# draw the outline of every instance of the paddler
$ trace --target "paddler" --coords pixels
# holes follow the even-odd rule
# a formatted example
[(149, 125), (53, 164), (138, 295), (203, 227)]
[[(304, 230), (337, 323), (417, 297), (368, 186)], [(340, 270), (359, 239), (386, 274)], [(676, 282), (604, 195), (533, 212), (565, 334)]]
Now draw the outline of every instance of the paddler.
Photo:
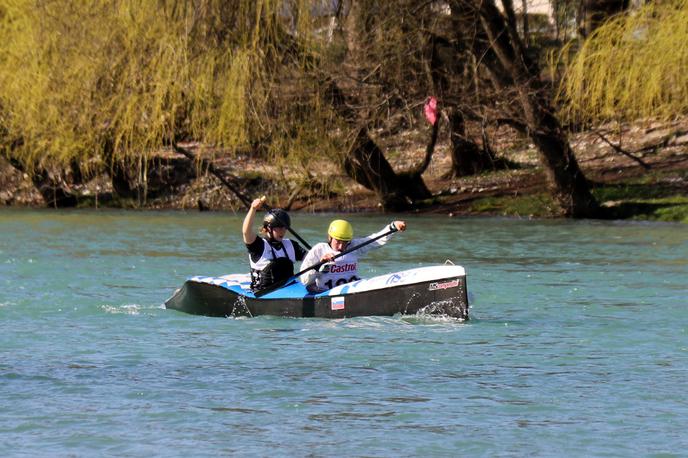
[[(311, 293), (321, 292), (342, 284), (358, 280), (358, 259), (367, 252), (385, 245), (394, 232), (406, 230), (406, 225), (405, 221), (394, 221), (378, 232), (363, 238), (354, 239), (352, 225), (347, 221), (339, 219), (331, 222), (327, 230), (328, 241), (316, 244), (306, 255), (301, 265), (302, 270), (321, 262), (326, 263), (317, 270), (311, 270), (301, 275), (300, 280)], [(350, 246), (354, 247), (381, 235), (386, 232), (390, 233), (374, 242), (352, 251), (336, 259), (332, 259)]]
[(288, 213), (281, 209), (272, 209), (267, 212), (263, 220), (263, 224), (260, 232), (263, 237), (258, 237), (253, 230), (253, 223), (257, 210), (263, 206), (266, 198), (263, 196), (254, 200), (251, 204), (243, 222), (242, 231), (243, 239), (249, 253), (249, 257), (251, 280), (251, 290), (256, 291), (264, 289), (276, 282), (285, 280), (294, 275), (294, 262), (304, 259), (306, 251), (298, 242), (285, 238), (286, 233), (291, 223)]

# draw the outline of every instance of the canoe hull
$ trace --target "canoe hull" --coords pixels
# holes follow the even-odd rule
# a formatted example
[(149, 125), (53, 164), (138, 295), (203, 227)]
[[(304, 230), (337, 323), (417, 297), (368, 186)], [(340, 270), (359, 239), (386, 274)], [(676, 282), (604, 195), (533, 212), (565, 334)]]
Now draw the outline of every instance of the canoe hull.
[(357, 282), (350, 286), (341, 286), (327, 292), (315, 295), (308, 294), (299, 283), (286, 288), (284, 294), (272, 293), (260, 298), (255, 298), (244, 283), (224, 283), (208, 277), (187, 280), (165, 304), (167, 308), (197, 315), (224, 317), (268, 315), (294, 317), (340, 318), (362, 316), (389, 316), (397, 314), (439, 314), (464, 319), (468, 318), (468, 298), (465, 272), (461, 268), (446, 272), (437, 278), (426, 278), (428, 273), (416, 274), (419, 269), (391, 274)]

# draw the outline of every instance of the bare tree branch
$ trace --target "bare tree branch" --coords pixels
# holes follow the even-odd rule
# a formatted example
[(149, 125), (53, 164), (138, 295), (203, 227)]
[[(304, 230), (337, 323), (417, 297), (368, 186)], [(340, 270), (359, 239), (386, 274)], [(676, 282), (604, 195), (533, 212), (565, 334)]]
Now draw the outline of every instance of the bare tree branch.
[(640, 164), (644, 169), (648, 170), (652, 167), (646, 163), (640, 159), (640, 158), (625, 150), (619, 145), (614, 144), (609, 140), (601, 133), (598, 131), (593, 132), (607, 144), (613, 148), (616, 151), (630, 158)]

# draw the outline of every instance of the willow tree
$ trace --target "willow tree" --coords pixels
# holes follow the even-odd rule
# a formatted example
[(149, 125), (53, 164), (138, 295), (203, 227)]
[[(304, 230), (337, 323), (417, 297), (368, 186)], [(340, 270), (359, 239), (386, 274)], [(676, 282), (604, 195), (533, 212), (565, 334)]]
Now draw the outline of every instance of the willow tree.
[(619, 16), (598, 28), (582, 45), (567, 64), (559, 95), (562, 101), (565, 115), (575, 122), (588, 123), (614, 120), (620, 121), (651, 117), (665, 119), (688, 113), (688, 46), (688, 0), (669, 0), (660, 2), (651, 2), (631, 14)]
[[(121, 164), (136, 169), (145, 183), (147, 161), (151, 153), (185, 138), (229, 152), (251, 150), (258, 142), (266, 145), (266, 150), (282, 156), (301, 155), (327, 117), (319, 116), (318, 105), (309, 94), (313, 81), (303, 77), (302, 69), (312, 65), (308, 52), (296, 52), (284, 43), (298, 42), (300, 49), (310, 50), (309, 33), (298, 33), (311, 27), (307, 1), (292, 1), (286, 10), (282, 1), (162, 0), (104, 0), (97, 2), (6, 0), (0, 12), (0, 147), (4, 155), (30, 173), (66, 169), (75, 162), (84, 172), (105, 170)], [(278, 81), (288, 79), (288, 85), (300, 103), (279, 103), (290, 95)], [(305, 134), (296, 134), (304, 124), (316, 126)], [(276, 137), (292, 141), (269, 142)]]

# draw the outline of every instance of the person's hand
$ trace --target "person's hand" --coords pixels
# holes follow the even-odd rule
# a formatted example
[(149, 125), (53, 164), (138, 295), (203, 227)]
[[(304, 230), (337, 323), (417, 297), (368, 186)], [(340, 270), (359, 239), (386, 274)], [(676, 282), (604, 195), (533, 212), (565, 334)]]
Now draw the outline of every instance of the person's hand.
[(251, 209), (257, 210), (260, 209), (263, 205), (266, 199), (266, 197), (264, 196), (259, 197), (261, 198), (256, 198), (251, 204)]
[(323, 255), (321, 259), (321, 262), (329, 262), (333, 261), (334, 256), (335, 255), (331, 253), (327, 253)]
[(399, 231), (405, 231), (406, 227), (406, 223), (403, 221), (395, 221), (391, 224)]
[(318, 270), (319, 273), (329, 273), (332, 266), (335, 265), (334, 262), (327, 262), (323, 264)]

